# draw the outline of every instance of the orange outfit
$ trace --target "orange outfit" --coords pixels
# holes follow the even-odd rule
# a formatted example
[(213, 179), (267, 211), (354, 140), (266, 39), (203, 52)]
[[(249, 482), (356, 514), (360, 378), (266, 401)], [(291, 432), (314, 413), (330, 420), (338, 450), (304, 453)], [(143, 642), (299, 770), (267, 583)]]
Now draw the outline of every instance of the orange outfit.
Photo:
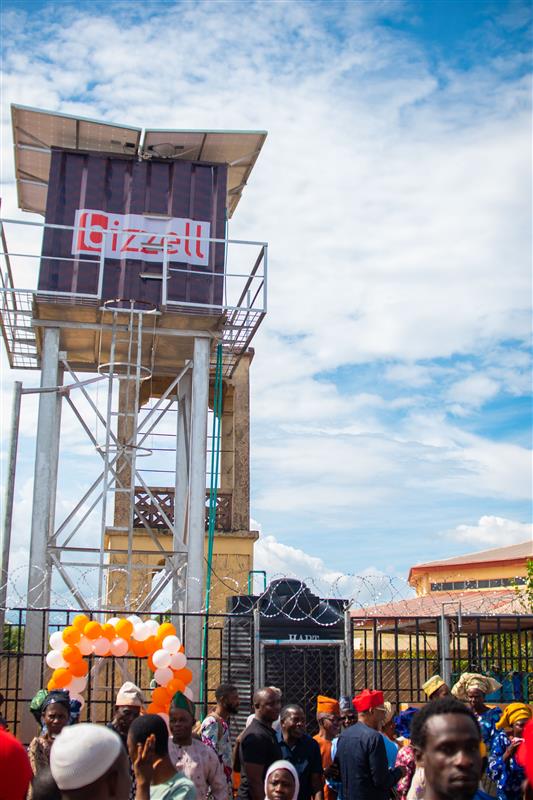
[[(318, 744), (320, 749), (322, 764), (322, 768), (325, 770), (331, 766), (332, 762), (331, 751), (333, 743), (318, 734), (313, 737)], [(336, 800), (337, 796), (336, 792), (324, 782), (324, 800)]]

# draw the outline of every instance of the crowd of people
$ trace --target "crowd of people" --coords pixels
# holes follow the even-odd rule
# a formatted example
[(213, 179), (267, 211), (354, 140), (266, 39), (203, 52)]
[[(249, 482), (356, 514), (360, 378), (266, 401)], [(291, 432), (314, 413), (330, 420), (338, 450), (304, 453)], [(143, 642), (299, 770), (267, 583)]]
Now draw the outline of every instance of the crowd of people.
[(533, 800), (533, 724), (531, 707), (518, 701), (501, 708), (487, 703), (485, 698), (500, 686), (492, 677), (465, 672), (451, 689), (437, 674), (423, 684), (428, 703), (395, 711), (380, 690), (363, 689), (352, 697), (332, 698), (318, 695), (316, 706), (317, 735), (307, 734), (305, 712), (298, 703), (285, 702), (279, 689), (270, 685), (255, 691), (252, 712), (243, 731), (231, 733), (231, 719), (239, 711), (239, 695), (234, 685), (222, 684), (215, 692), (216, 704), (204, 719), (199, 721), (195, 704), (181, 691), (174, 695), (168, 716), (146, 713), (143, 692), (129, 681), (118, 691), (112, 719), (107, 725), (79, 722), (79, 706), (63, 691), (39, 692), (30, 707), (41, 728), (27, 750), (6, 729), (0, 729), (0, 800), (244, 800), (442, 800)]

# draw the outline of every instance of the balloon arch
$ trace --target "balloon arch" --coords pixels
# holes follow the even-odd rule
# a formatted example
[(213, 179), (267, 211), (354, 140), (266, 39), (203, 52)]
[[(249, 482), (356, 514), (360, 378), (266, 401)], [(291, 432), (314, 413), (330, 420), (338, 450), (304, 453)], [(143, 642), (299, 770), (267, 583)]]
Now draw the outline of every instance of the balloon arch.
[(102, 624), (80, 613), (73, 619), (72, 624), (50, 635), (50, 650), (46, 657), (46, 663), (54, 671), (47, 685), (47, 690), (62, 689), (68, 690), (71, 698), (84, 703), (82, 694), (87, 686), (89, 666), (84, 657), (94, 655), (100, 657), (112, 656), (121, 657), (128, 655), (145, 658), (158, 686), (152, 691), (152, 701), (147, 709), (149, 713), (168, 714), (171, 698), (179, 690), (192, 700), (193, 698), (189, 684), (192, 678), (192, 671), (188, 668), (184, 648), (176, 634), (176, 627), (170, 623), (159, 624), (154, 620), (142, 621), (137, 615), (131, 615), (126, 618), (115, 617)]

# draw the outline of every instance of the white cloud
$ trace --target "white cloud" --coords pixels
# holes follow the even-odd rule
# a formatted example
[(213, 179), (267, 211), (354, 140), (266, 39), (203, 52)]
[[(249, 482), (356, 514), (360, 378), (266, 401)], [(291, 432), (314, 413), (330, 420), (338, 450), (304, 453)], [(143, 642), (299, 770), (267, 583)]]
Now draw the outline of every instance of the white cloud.
[(491, 547), (497, 547), (510, 545), (527, 541), (533, 541), (533, 525), (499, 517), (486, 515), (481, 517), (476, 525), (461, 524), (454, 530), (449, 532), (450, 537), (462, 542), (464, 546), (472, 545), (483, 545)]
[(281, 577), (290, 577), (300, 579), (316, 594), (321, 597), (336, 597), (346, 599), (354, 607), (390, 602), (409, 596), (411, 592), (405, 581), (397, 577), (389, 576), (374, 567), (367, 567), (360, 575), (346, 574), (328, 567), (323, 559), (311, 555), (300, 549), (280, 543), (274, 536), (260, 536), (255, 545), (254, 554), (254, 568), (266, 570), (268, 582)]
[(453, 384), (448, 391), (447, 396), (450, 401), (471, 406), (478, 406), (482, 404), (493, 397), (499, 392), (500, 386), (498, 382), (482, 374), (475, 374)]

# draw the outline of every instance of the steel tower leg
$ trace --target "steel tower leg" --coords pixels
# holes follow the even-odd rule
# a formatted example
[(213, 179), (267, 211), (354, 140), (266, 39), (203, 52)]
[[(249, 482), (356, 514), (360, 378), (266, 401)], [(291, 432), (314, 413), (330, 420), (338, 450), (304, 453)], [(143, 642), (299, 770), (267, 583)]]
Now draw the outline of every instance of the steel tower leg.
[[(45, 638), (47, 633), (46, 621), (47, 615), (37, 609), (48, 608), (50, 603), (51, 565), (48, 548), (48, 540), (53, 529), (51, 525), (55, 509), (55, 494), (59, 441), (59, 416), (60, 404), (55, 390), (40, 393), (36, 440), (36, 454), (35, 458), (28, 589), (28, 607), (24, 638), (24, 654), (22, 692), (22, 741), (30, 741), (35, 731), (35, 722), (28, 709), (30, 699), (41, 686), (41, 658), (43, 627)], [(59, 370), (59, 352), (60, 332), (58, 328), (44, 328), (41, 363), (41, 388), (51, 388), (58, 386)]]
[[(189, 370), (180, 380), (177, 393), (178, 403), (176, 447), (176, 463), (174, 513), (174, 534), (173, 549), (175, 553), (183, 547), (183, 543), (187, 543), (188, 491), (189, 484), (190, 450), (189, 438), (191, 421), (191, 375)], [(172, 612), (177, 613), (183, 610), (183, 592), (185, 584), (181, 568), (179, 573), (174, 572), (172, 583)]]
[(200, 613), (203, 605), (204, 579), (204, 559), (206, 484), (207, 426), (208, 410), (210, 342), (207, 338), (195, 337), (193, 356), (190, 453), (188, 535), (187, 543), (188, 553), (186, 599), (186, 610), (188, 614), (197, 613), (195, 617), (189, 616), (186, 620), (186, 653), (191, 662), (193, 677), (191, 688), (196, 700), (199, 696), (199, 688), (202, 641), (202, 617)]

